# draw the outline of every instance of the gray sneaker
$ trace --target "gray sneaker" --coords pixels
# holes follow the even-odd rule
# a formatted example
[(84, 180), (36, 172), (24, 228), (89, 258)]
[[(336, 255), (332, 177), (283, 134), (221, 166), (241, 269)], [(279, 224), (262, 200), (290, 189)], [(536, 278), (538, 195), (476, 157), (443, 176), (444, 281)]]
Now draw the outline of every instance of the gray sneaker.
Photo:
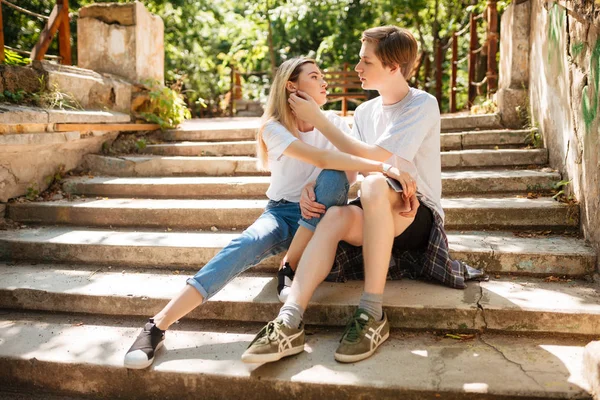
[(376, 350), (389, 336), (389, 325), (387, 316), (384, 312), (382, 321), (376, 321), (369, 313), (362, 309), (358, 309), (348, 324), (337, 349), (335, 353), (335, 359), (340, 362), (349, 363), (356, 362), (370, 357)]
[(288, 328), (281, 320), (277, 319), (268, 323), (256, 336), (242, 356), (242, 361), (248, 363), (264, 363), (277, 361), (284, 357), (294, 355), (303, 351), (305, 342), (304, 323), (301, 324), (299, 328)]

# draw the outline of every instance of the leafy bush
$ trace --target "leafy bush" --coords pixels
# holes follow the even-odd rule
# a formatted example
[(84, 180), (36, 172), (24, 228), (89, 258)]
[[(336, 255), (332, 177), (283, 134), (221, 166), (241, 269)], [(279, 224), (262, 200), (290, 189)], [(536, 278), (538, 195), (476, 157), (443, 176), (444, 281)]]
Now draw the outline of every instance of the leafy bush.
[(15, 52), (8, 49), (4, 49), (5, 61), (3, 62), (7, 65), (28, 65), (32, 62), (29, 58), (23, 57), (19, 54)]
[(140, 115), (149, 122), (155, 123), (160, 125), (161, 129), (172, 128), (177, 126), (186, 119), (191, 118), (191, 114), (185, 103), (184, 99), (179, 91), (168, 87), (162, 87), (157, 83), (152, 83), (152, 89), (149, 93), (149, 100), (142, 109)]

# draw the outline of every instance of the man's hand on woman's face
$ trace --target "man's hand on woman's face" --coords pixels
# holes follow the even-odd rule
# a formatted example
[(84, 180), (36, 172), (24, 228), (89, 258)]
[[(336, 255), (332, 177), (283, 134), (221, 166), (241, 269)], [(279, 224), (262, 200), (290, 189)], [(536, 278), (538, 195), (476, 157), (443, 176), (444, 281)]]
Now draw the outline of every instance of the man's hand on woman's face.
[(306, 219), (317, 218), (322, 216), (326, 212), (326, 207), (322, 204), (315, 202), (316, 197), (314, 191), (315, 182), (309, 182), (303, 189), (301, 195), (300, 203), (301, 215)]
[(288, 102), (292, 110), (298, 119), (309, 122), (315, 120), (319, 116), (320, 112), (320, 108), (311, 96), (302, 91), (298, 91), (291, 94), (288, 99)]

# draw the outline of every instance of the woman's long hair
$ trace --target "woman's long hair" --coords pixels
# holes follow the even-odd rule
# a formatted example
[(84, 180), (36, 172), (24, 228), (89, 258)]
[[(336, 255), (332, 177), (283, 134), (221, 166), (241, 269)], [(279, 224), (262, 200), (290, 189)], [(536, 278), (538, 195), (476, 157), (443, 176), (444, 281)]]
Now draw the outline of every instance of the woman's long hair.
[(305, 57), (297, 57), (288, 60), (281, 64), (275, 73), (266, 107), (262, 117), (261, 124), (257, 133), (257, 145), (258, 167), (262, 170), (269, 170), (267, 148), (262, 136), (264, 130), (266, 125), (271, 122), (279, 122), (290, 132), (298, 138), (297, 120), (288, 104), (288, 98), (291, 93), (287, 89), (287, 82), (290, 81), (294, 82), (298, 80), (302, 65), (309, 63), (316, 64), (315, 60)]

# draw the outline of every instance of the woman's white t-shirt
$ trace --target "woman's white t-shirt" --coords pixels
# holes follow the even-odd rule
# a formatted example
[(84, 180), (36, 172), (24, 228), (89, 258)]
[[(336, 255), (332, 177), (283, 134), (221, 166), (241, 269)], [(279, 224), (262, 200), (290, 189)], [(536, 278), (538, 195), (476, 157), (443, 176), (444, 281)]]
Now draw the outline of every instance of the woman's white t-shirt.
[[(315, 181), (322, 170), (311, 164), (287, 156), (283, 153), (291, 143), (300, 139), (304, 143), (320, 149), (337, 150), (335, 146), (317, 129), (307, 132), (299, 132), (298, 139), (281, 124), (273, 121), (268, 123), (263, 130), (262, 136), (267, 148), (269, 168), (271, 172), (270, 185), (266, 193), (267, 197), (272, 200), (278, 201), (283, 199), (292, 202), (299, 202), (302, 189), (307, 183)], [(329, 111), (324, 113), (336, 127), (346, 134), (351, 135), (351, 131), (347, 123), (340, 117), (333, 112)]]

